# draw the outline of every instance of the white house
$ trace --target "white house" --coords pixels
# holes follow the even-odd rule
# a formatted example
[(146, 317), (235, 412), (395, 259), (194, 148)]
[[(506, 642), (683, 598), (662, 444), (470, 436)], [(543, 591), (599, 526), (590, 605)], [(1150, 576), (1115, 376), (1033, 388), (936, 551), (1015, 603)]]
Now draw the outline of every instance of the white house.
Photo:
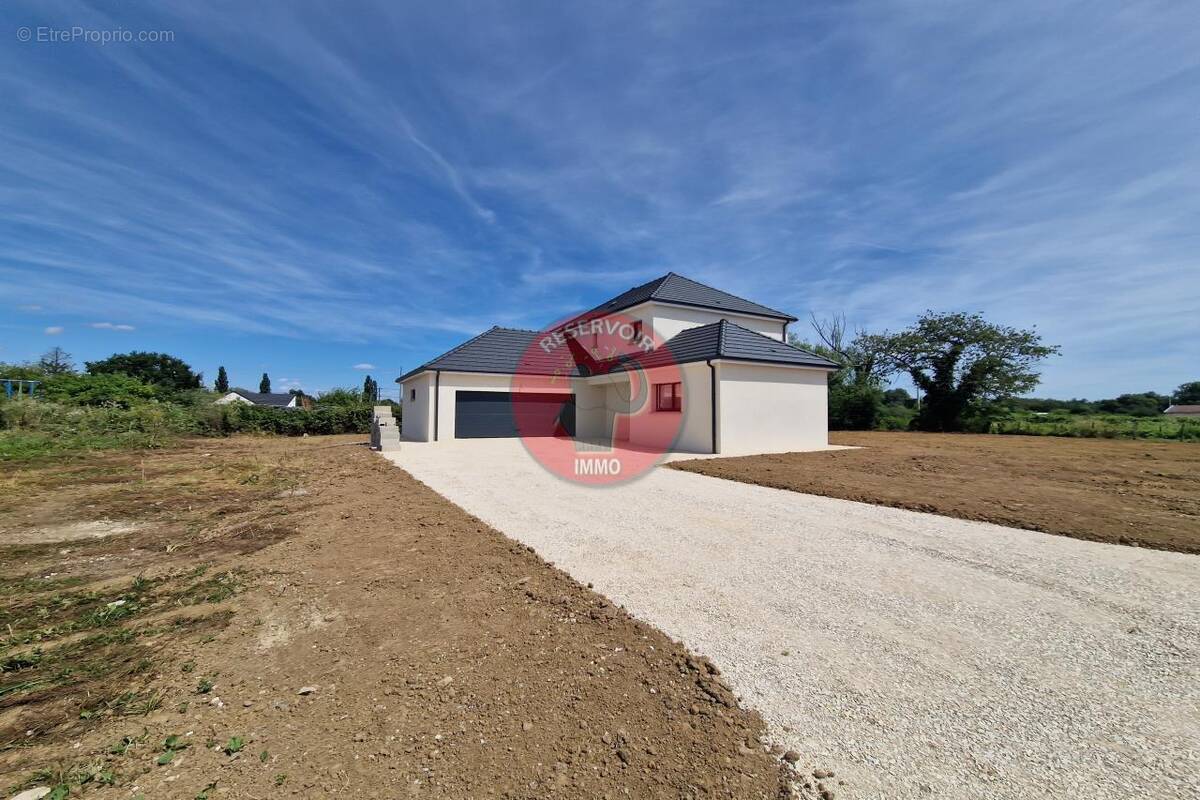
[[(677, 452), (739, 454), (819, 449), (827, 446), (827, 378), (837, 364), (786, 343), (787, 326), (797, 318), (671, 273), (625, 292), (550, 333), (495, 327), (400, 377), (403, 440), (429, 442), (457, 439), (528, 436), (528, 427), (521, 429), (518, 409), (544, 405), (555, 422), (544, 435), (570, 435), (590, 441), (662, 448)], [(602, 361), (599, 369), (586, 354), (607, 321), (620, 321), (622, 335), (647, 344), (637, 357)], [(554, 357), (571, 352), (567, 373), (548, 354), (556, 343), (560, 345)], [(658, 440), (668, 430), (670, 442)]]
[(252, 392), (240, 388), (236, 388), (214, 401), (217, 404), (228, 404), (235, 403), (282, 408), (298, 408), (298, 396), (292, 394)]

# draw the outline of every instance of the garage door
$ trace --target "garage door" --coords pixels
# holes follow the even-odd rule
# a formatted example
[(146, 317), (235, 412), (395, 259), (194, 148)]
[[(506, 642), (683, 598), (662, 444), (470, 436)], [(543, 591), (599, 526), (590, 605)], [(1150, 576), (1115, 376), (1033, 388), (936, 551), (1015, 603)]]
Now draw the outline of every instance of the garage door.
[[(455, 438), (499, 438), (523, 435), (545, 436), (564, 435), (573, 436), (575, 427), (575, 395), (556, 394), (520, 393), (515, 415), (511, 392), (457, 391), (455, 405)], [(517, 416), (522, 422), (518, 427)]]

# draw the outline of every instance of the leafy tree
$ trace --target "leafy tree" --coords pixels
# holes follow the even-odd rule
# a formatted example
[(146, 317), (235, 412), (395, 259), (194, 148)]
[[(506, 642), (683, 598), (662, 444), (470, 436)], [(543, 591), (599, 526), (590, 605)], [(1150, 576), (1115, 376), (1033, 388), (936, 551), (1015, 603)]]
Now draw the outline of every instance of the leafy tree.
[(1200, 381), (1191, 381), (1180, 385), (1174, 394), (1173, 398), (1173, 402), (1177, 404), (1200, 404)]
[(887, 365), (871, 336), (860, 329), (850, 336), (844, 315), (839, 315), (827, 320), (821, 320), (813, 316), (811, 324), (818, 340), (815, 344), (806, 342), (793, 335), (789, 340), (793, 345), (817, 354), (840, 365), (840, 369), (830, 375), (828, 384), (829, 410), (829, 424), (833, 429), (867, 430), (876, 428), (883, 404), (882, 382), (887, 373)]
[(352, 388), (343, 388), (339, 387), (320, 393), (316, 400), (316, 406), (323, 406), (358, 407), (365, 405), (363, 392)]
[(124, 374), (148, 384), (174, 391), (178, 391), (201, 388), (203, 375), (192, 371), (189, 365), (180, 359), (163, 353), (134, 351), (129, 353), (113, 355), (106, 359), (85, 364), (88, 373), (93, 375), (108, 374)]
[(268, 374), (264, 372), (260, 381), (259, 388), (259, 393), (271, 393), (271, 382)]
[(375, 402), (378, 398), (378, 386), (375, 380), (368, 374), (364, 380), (362, 391), (362, 400), (369, 402)]
[(23, 380), (32, 380), (36, 381), (41, 380), (46, 377), (44, 370), (38, 365), (30, 363), (20, 364), (0, 362), (0, 379)]
[(885, 405), (895, 406), (910, 407), (915, 406), (915, 399), (904, 388), (893, 388), (883, 392), (883, 401)]
[(830, 426), (835, 429), (850, 430), (871, 430), (877, 427), (883, 405), (882, 392), (878, 387), (870, 385), (838, 384), (830, 386), (829, 401), (829, 412)]
[(215, 391), (226, 395), (230, 389), (227, 373), (224, 366), (219, 366), (216, 380), (214, 384)]
[(1171, 402), (1170, 398), (1152, 391), (1141, 393), (1126, 393), (1115, 398), (1097, 401), (1095, 405), (1096, 409), (1103, 412), (1147, 417), (1156, 416), (1164, 410)]
[(1059, 347), (1043, 345), (1037, 332), (988, 323), (980, 314), (954, 313), (935, 313), (929, 310), (912, 326), (897, 333), (886, 333), (865, 337), (864, 348), (881, 355), (888, 369), (906, 372), (924, 396), (916, 422), (918, 428), (930, 431), (960, 431), (969, 411), (983, 401), (1002, 399), (1030, 391), (1039, 383), (1039, 374), (1035, 368), (1040, 361), (1059, 352)]
[(129, 408), (159, 398), (160, 389), (122, 373), (104, 373), (83, 375), (72, 373), (65, 373), (47, 378), (42, 388), (43, 395), (47, 400), (69, 405)]
[(38, 362), (38, 366), (47, 376), (73, 373), (76, 369), (71, 359), (71, 355), (59, 346), (55, 346), (42, 355)]

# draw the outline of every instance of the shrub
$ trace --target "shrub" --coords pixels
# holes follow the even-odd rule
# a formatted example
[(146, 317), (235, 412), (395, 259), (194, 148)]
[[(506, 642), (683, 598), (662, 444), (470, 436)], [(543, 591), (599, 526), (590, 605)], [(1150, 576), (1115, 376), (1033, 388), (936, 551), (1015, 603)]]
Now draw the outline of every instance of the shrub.
[(69, 405), (96, 406), (114, 406), (128, 409), (136, 405), (159, 398), (161, 391), (157, 388), (124, 374), (114, 373), (110, 374), (62, 374), (47, 378), (41, 387), (41, 395), (49, 401)]
[(870, 430), (876, 428), (878, 419), (883, 407), (883, 393), (878, 387), (834, 384), (829, 387), (829, 423), (831, 428), (842, 430)]

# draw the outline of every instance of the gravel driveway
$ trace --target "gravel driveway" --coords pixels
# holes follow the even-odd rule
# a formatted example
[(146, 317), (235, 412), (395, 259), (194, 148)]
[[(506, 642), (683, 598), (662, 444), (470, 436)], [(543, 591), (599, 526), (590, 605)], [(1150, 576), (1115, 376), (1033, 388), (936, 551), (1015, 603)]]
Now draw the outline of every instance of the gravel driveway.
[(663, 468), (618, 489), (585, 489), (544, 473), (514, 439), (406, 445), (392, 460), (460, 506), (511, 536), (721, 665), (732, 686), (767, 719), (779, 740), (803, 753), (802, 767), (831, 769), (847, 783), (839, 798), (1200, 797), (1200, 557), (1087, 542), (990, 525), (743, 484)]

